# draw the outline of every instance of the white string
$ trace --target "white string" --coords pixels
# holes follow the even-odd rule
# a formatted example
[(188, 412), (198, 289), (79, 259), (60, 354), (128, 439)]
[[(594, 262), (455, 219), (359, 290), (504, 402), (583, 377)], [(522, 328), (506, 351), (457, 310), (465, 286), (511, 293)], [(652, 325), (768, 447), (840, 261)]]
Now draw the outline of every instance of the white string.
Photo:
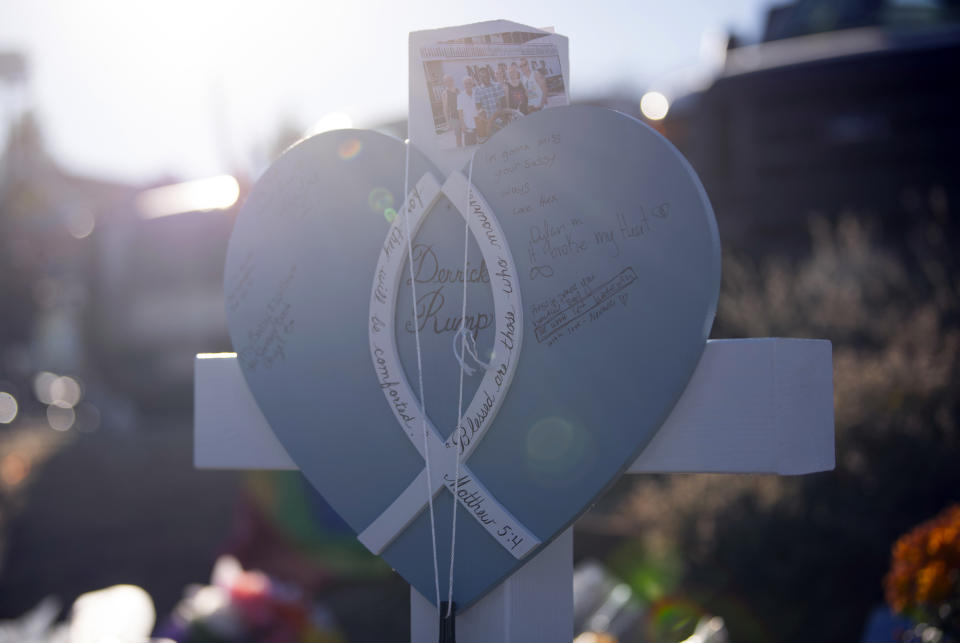
[[(467, 283), (469, 234), (470, 194), (472, 183), (472, 172), (476, 150), (474, 150), (469, 162), (467, 186), (465, 197), (466, 202), (464, 211), (465, 215), (463, 262), (463, 280), (461, 320), (458, 335), (464, 330), (467, 299)], [(457, 495), (457, 485), (460, 477), (461, 459), (462, 449), (457, 449), (456, 458), (456, 471), (452, 490), (454, 495), (453, 503), (449, 575), (448, 584), (448, 609), (446, 617), (450, 618), (452, 614), (456, 536), (458, 500)], [(457, 422), (462, 417), (464, 374), (465, 370), (472, 374), (473, 370), (465, 366), (464, 359), (464, 352), (468, 343), (465, 338), (461, 343), (461, 348), (458, 360), (460, 366)], [(482, 364), (476, 355), (475, 342), (470, 354), (477, 362)], [(472, 336), (466, 335), (472, 340)], [(454, 341), (456, 346), (456, 335)]]
[(438, 616), (440, 611), (440, 601), (438, 559), (436, 540), (436, 530), (434, 514), (432, 474), (426, 421), (427, 411), (424, 391), (421, 346), (420, 342), (416, 290), (413, 266), (412, 241), (410, 225), (409, 200), (409, 171), (410, 149), (409, 140), (405, 140), (404, 198), (407, 202), (404, 209), (407, 241), (414, 322), (419, 387), (421, 402), (421, 414), (425, 464), (427, 476), (427, 492), (429, 509), (431, 532), (436, 599)]

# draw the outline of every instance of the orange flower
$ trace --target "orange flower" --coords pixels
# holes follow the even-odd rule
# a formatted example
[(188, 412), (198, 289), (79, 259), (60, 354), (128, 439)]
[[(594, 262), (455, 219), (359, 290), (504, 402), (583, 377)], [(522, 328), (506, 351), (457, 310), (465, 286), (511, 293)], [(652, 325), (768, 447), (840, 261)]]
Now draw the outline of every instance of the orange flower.
[(940, 559), (925, 566), (917, 572), (916, 587), (916, 603), (939, 603), (948, 596), (951, 588), (951, 583), (949, 577), (949, 571), (945, 562)]
[(960, 592), (957, 579), (960, 575), (960, 505), (954, 505), (932, 519), (919, 525), (899, 539), (892, 548), (891, 568), (884, 581), (887, 602), (896, 611), (901, 612), (913, 607), (932, 606), (950, 597), (952, 592)]

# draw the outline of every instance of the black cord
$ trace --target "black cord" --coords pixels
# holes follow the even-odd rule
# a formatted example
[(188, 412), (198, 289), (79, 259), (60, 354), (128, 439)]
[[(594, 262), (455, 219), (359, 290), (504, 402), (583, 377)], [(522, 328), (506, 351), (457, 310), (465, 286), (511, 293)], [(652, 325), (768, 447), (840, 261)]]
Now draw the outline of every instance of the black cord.
[[(455, 643), (455, 632), (456, 602), (452, 603), (452, 610), (448, 608), (451, 604), (443, 600), (440, 605), (439, 628), (439, 643)], [(448, 618), (448, 610), (450, 613)]]

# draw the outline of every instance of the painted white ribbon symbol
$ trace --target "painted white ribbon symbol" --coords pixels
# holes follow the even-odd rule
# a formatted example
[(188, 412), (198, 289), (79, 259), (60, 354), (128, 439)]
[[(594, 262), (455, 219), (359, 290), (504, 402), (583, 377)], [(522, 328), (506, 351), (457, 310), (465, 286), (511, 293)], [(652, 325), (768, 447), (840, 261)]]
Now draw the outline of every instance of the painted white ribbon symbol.
[[(375, 271), (370, 303), (369, 336), (372, 361), (380, 386), (394, 415), (413, 445), (426, 461), (421, 427), (426, 423), (429, 455), (433, 473), (431, 494), (435, 495), (446, 487), (463, 508), (498, 542), (519, 560), (541, 543), (480, 482), (465, 463), (493, 421), (502, 403), (517, 366), (523, 331), (521, 301), (515, 265), (504, 235), (491, 209), (473, 185), (469, 185), (469, 203), (464, 203), (469, 181), (459, 172), (453, 172), (441, 187), (430, 173), (425, 174), (406, 197), (406, 201), (391, 225)], [(446, 195), (466, 220), (490, 270), (496, 322), (496, 338), (494, 354), (475, 395), (454, 432), (445, 441), (428, 417), (421, 418), (421, 407), (402, 369), (394, 332), (396, 303), (407, 246), (404, 217), (409, 216), (410, 234), (413, 238), (442, 193)], [(379, 555), (427, 507), (427, 472), (425, 468), (357, 538), (374, 553)], [(460, 477), (456, 478), (456, 453), (460, 450)]]

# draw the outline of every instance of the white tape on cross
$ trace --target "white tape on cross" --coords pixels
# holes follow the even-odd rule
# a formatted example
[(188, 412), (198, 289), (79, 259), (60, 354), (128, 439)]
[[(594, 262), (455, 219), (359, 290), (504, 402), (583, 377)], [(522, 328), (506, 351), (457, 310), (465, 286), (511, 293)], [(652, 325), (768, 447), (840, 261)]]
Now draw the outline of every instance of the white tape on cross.
[[(517, 367), (523, 331), (521, 302), (514, 261), (499, 223), (486, 202), (473, 186), (468, 189), (468, 181), (460, 172), (453, 172), (441, 187), (429, 172), (417, 182), (390, 228), (375, 271), (370, 303), (369, 334), (371, 357), (381, 389), (396, 419), (420, 455), (426, 459), (427, 454), (418, 430), (424, 421), (428, 428), (428, 445), (430, 460), (437, 472), (430, 493), (435, 495), (445, 487), (497, 542), (519, 560), (540, 544), (540, 540), (521, 524), (486, 488), (465, 464), (461, 464), (459, 477), (455, 474), (457, 451), (464, 463), (492, 424), (504, 399)], [(403, 371), (395, 338), (396, 303), (407, 246), (404, 217), (410, 216), (410, 235), (414, 236), (441, 195), (445, 194), (466, 220), (488, 266), (496, 270), (491, 279), (495, 319), (495, 342), (493, 355), (474, 396), (454, 431), (445, 441), (428, 417), (421, 419), (421, 407)], [(380, 554), (427, 506), (427, 475), (424, 469), (407, 487), (357, 538), (374, 553)]]

